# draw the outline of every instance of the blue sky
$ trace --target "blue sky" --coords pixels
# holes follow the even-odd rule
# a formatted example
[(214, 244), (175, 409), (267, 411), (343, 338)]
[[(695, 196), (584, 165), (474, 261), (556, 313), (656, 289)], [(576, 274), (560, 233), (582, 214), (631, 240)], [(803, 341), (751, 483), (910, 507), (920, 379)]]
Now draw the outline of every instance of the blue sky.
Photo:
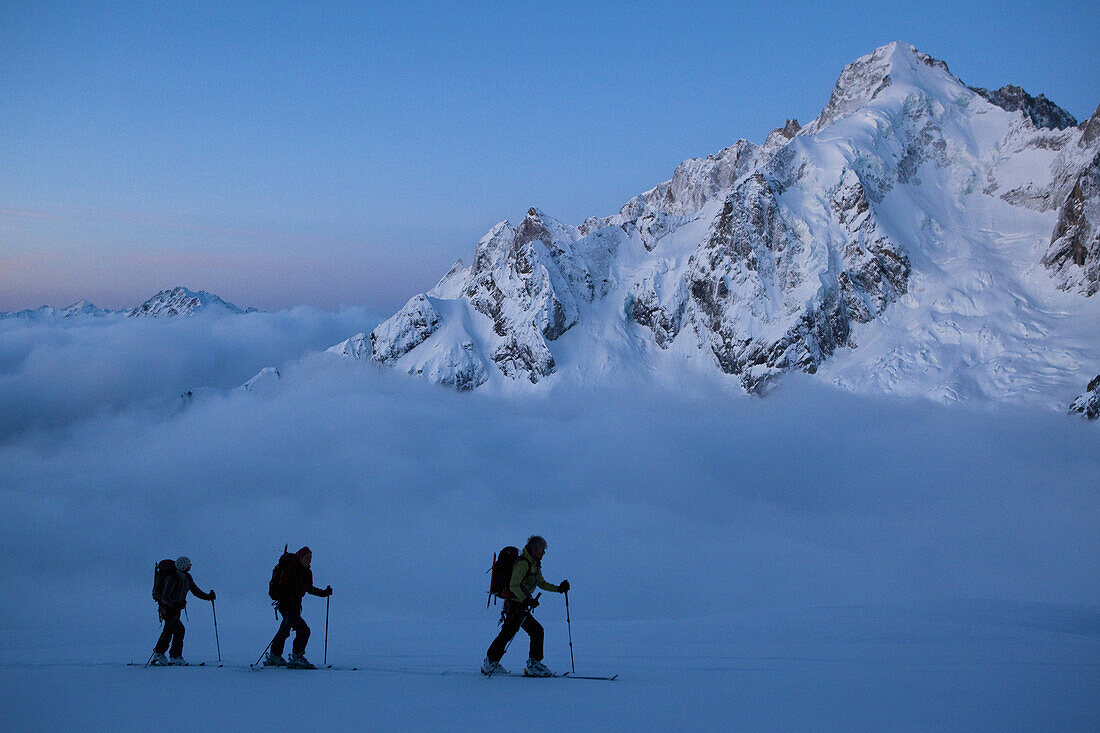
[(992, 87), (1013, 83), (1046, 95), (1082, 119), (1100, 103), (1100, 12), (1094, 2), (767, 4), (743, 8), (731, 3), (547, 4), (395, 4), (273, 3), (224, 7), (226, 3), (96, 4), (6, 2), (0, 16), (0, 310), (68, 303), (85, 296), (105, 307), (133, 306), (157, 290), (177, 285), (209, 290), (239, 304), (274, 309), (298, 304), (396, 306), (433, 282), (497, 220), (519, 218), (532, 204), (567, 222), (613, 212), (629, 197), (667, 179), (680, 159), (709, 154), (744, 137), (758, 142), (789, 116), (806, 122), (820, 111), (843, 65), (885, 43), (901, 39), (941, 59), (967, 84)]

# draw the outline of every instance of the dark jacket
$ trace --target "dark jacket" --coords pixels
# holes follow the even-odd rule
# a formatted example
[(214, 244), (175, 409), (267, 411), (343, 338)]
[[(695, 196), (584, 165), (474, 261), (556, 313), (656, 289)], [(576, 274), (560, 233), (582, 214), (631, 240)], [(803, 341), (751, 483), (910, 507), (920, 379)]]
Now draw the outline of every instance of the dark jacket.
[(279, 564), (281, 575), (280, 590), (279, 595), (276, 599), (280, 607), (300, 609), (303, 597), (307, 593), (317, 596), (323, 597), (326, 592), (313, 586), (313, 577), (311, 569), (302, 565), (300, 561), (292, 555), (287, 555), (287, 560), (281, 559)]
[(182, 572), (178, 570), (166, 578), (161, 600), (161, 604), (172, 610), (182, 610), (186, 605), (186, 598), (189, 591), (202, 600), (212, 600), (210, 595), (198, 588), (189, 572)]

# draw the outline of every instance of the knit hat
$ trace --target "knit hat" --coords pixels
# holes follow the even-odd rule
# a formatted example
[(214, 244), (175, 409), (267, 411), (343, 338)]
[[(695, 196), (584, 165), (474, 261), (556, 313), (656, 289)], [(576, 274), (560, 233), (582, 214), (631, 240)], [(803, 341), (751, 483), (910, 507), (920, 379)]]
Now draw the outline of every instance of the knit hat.
[(300, 559), (304, 557), (308, 554), (313, 554), (308, 546), (304, 546), (298, 550), (295, 554), (296, 557)]
[(191, 564), (191, 560), (186, 556), (180, 556), (175, 562), (176, 568), (181, 572), (186, 572), (190, 570)]

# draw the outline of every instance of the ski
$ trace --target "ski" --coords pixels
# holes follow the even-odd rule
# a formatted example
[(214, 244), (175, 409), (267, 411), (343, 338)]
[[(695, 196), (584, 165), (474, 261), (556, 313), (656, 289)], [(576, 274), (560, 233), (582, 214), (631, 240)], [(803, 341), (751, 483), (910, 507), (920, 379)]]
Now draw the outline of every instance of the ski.
[(580, 679), (597, 680), (612, 681), (617, 679), (618, 674), (609, 677), (603, 676), (586, 676), (574, 675), (570, 673), (563, 673), (561, 677), (567, 677), (571, 679)]
[(305, 671), (318, 670), (351, 671), (358, 671), (359, 667), (349, 667), (330, 665), (319, 665), (312, 667), (271, 666), (260, 664), (248, 665), (251, 670), (256, 671), (268, 669), (270, 670)]
[(224, 666), (223, 663), (214, 663), (208, 664), (205, 662), (183, 665), (165, 664), (146, 664), (134, 662), (130, 662), (125, 666), (134, 667), (150, 668), (173, 667), (205, 667), (220, 668)]

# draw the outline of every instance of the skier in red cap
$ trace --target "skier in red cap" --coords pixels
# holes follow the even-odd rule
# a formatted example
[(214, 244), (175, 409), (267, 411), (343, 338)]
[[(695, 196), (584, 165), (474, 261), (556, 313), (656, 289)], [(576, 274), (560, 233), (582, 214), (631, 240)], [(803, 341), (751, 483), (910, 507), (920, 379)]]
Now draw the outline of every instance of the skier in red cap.
[[(294, 553), (284, 552), (274, 569), (269, 588), (269, 594), (275, 603), (278, 612), (282, 617), (282, 622), (264, 661), (265, 666), (275, 666), (311, 669), (316, 668), (303, 656), (311, 631), (302, 617), (302, 599), (306, 593), (320, 597), (328, 597), (333, 593), (331, 585), (322, 590), (313, 585), (313, 576), (310, 568), (312, 553), (309, 547), (303, 547)], [(285, 643), (293, 628), (295, 635), (289, 659), (284, 659), (282, 655)]]

